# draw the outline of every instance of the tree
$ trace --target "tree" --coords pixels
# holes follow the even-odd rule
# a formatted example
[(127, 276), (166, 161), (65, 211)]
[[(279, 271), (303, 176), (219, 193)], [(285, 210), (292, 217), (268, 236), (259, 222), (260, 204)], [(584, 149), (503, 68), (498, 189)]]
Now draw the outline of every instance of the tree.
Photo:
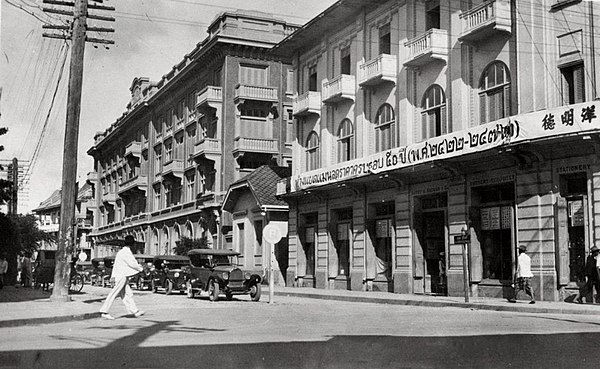
[(208, 245), (207, 239), (205, 237), (198, 239), (193, 239), (186, 237), (182, 237), (181, 239), (174, 248), (174, 253), (177, 255), (187, 255), (187, 252), (193, 249), (211, 249)]
[[(12, 182), (5, 179), (0, 179), (0, 205), (6, 203), (11, 197)], [(8, 132), (8, 129), (5, 127), (0, 127), (0, 137)], [(4, 146), (0, 144), (0, 152), (4, 150)], [(5, 168), (0, 165), (0, 171), (3, 171)]]

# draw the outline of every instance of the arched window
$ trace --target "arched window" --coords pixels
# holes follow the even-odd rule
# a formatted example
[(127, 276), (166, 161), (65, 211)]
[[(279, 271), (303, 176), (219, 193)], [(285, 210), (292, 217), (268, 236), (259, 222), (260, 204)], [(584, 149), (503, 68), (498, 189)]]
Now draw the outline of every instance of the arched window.
[(494, 121), (505, 117), (510, 116), (510, 76), (508, 68), (503, 62), (498, 61), (494, 61), (486, 67), (481, 77), (479, 85), (480, 93), (480, 124)]
[(169, 234), (168, 228), (164, 227), (166, 228), (163, 228), (163, 236), (162, 243), (163, 245), (162, 254), (167, 255), (171, 253), (170, 245)]
[(316, 132), (312, 131), (308, 136), (306, 143), (306, 166), (308, 171), (316, 169), (319, 167), (319, 138)]
[(338, 130), (337, 136), (338, 142), (338, 162), (342, 162), (354, 159), (355, 157), (355, 145), (354, 130), (352, 122), (348, 119), (344, 119), (340, 124)]
[(396, 146), (396, 130), (395, 115), (392, 106), (386, 103), (381, 106), (380, 107), (377, 112), (375, 121), (376, 139), (376, 149), (378, 152), (390, 149)]
[(422, 111), (422, 133), (421, 138), (424, 140), (442, 135), (448, 133), (446, 113), (446, 103), (444, 91), (439, 85), (431, 85), (426, 91), (423, 97), (421, 105)]
[(188, 220), (188, 223), (186, 225), (186, 237), (193, 239), (194, 237), (193, 231), (193, 227), (191, 223)]

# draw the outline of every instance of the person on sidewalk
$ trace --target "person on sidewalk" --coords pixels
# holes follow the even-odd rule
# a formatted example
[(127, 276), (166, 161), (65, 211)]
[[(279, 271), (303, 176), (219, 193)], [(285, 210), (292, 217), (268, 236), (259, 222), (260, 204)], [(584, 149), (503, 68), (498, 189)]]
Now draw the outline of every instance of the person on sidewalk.
[(581, 304), (583, 303), (583, 297), (585, 297), (591, 293), (592, 299), (592, 304), (594, 301), (594, 290), (595, 288), (596, 294), (600, 294), (600, 275), (597, 263), (598, 263), (598, 257), (600, 250), (595, 246), (593, 246), (586, 260), (585, 269), (585, 273), (586, 281), (584, 285), (580, 288), (579, 295), (577, 298), (577, 302)]
[[(531, 261), (530, 257), (526, 253), (526, 246), (520, 245), (518, 248), (519, 253), (517, 267), (513, 281), (512, 287), (514, 292), (513, 297), (508, 301), (512, 303), (516, 303), (518, 294), (519, 291), (523, 290), (526, 294), (530, 296), (530, 304), (535, 304), (535, 300), (532, 288), (531, 287), (531, 279), (533, 275), (531, 271)], [(515, 287), (515, 280), (517, 285)]]
[(8, 263), (6, 259), (6, 254), (3, 253), (1, 257), (0, 258), (0, 289), (4, 288), (5, 278), (6, 274), (8, 270)]
[(130, 235), (125, 237), (124, 246), (116, 255), (110, 279), (114, 278), (115, 282), (114, 286), (110, 292), (100, 310), (101, 317), (105, 319), (114, 320), (115, 318), (109, 314), (110, 309), (116, 297), (120, 297), (129, 313), (134, 315), (136, 318), (141, 316), (145, 313), (138, 309), (133, 298), (133, 292), (129, 284), (129, 278), (143, 270), (134, 257), (130, 248), (135, 244), (135, 239)]
[(32, 287), (32, 282), (33, 278), (32, 273), (32, 269), (31, 258), (32, 254), (28, 252), (27, 251), (24, 255), (22, 262), (21, 277), (23, 287)]

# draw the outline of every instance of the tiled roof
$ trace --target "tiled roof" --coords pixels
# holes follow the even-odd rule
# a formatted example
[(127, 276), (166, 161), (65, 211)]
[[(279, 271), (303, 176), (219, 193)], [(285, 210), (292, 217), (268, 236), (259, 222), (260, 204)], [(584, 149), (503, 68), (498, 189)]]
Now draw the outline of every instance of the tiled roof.
[(291, 170), (289, 167), (271, 166), (261, 166), (245, 177), (235, 182), (231, 186), (232, 188), (243, 183), (247, 183), (256, 198), (259, 206), (287, 206), (286, 202), (277, 198), (276, 193), (277, 183), (281, 180), (291, 175)]
[[(61, 201), (61, 189), (54, 191), (50, 197), (40, 203), (36, 209), (33, 209), (33, 212), (54, 208), (60, 207)], [(85, 183), (78, 191), (77, 202), (84, 201), (91, 197), (91, 193), (92, 189), (91, 184)]]

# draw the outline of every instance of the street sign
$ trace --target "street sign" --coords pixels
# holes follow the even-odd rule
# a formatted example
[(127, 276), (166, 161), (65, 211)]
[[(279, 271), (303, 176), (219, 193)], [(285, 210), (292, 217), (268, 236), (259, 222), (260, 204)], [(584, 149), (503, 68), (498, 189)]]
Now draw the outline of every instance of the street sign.
[(466, 244), (470, 242), (470, 234), (463, 234), (459, 235), (455, 235), (454, 238), (454, 243), (457, 244)]
[(271, 223), (269, 223), (264, 227), (263, 232), (263, 236), (266, 241), (274, 245), (278, 243), (281, 239), (282, 238), (282, 234), (279, 227)]

